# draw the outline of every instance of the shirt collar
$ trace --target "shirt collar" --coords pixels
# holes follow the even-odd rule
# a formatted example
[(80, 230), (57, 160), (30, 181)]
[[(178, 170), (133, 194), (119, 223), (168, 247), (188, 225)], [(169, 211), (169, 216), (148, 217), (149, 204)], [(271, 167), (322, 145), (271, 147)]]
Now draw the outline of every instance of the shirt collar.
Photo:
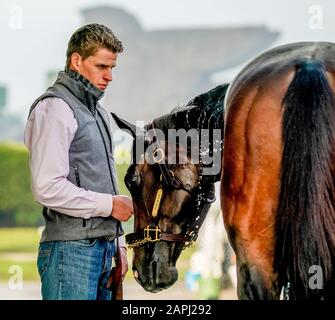
[(77, 72), (67, 67), (66, 67), (64, 72), (72, 79), (75, 80), (75, 81), (79, 87), (83, 88), (91, 94), (93, 95), (93, 96), (96, 100), (100, 100), (103, 96), (104, 94), (105, 93), (91, 83), (90, 81), (83, 76)]
[(60, 71), (57, 78), (56, 83), (60, 83), (62, 85), (66, 87), (85, 105), (86, 105), (93, 114), (95, 113), (95, 109), (98, 102), (103, 96), (104, 92), (99, 89), (92, 84), (88, 79), (81, 75), (77, 72), (70, 69), (66, 67), (64, 71)]

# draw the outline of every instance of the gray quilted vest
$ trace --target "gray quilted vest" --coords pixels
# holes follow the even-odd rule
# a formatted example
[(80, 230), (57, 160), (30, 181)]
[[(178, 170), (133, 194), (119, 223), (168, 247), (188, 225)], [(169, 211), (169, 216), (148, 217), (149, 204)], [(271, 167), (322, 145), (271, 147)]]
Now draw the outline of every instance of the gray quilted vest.
[[(110, 194), (114, 195), (118, 194), (118, 190), (115, 166), (113, 155), (113, 147), (108, 112), (99, 105), (98, 100), (103, 96), (103, 92), (98, 89), (85, 78), (72, 70), (66, 69), (58, 73), (58, 77), (54, 85), (48, 88), (46, 92), (35, 101), (30, 109), (29, 116), (39, 101), (48, 97), (56, 97), (65, 101), (73, 111), (78, 127), (69, 150), (69, 157), (70, 171), (67, 179), (71, 182), (79, 187), (96, 192)], [(115, 239), (116, 233), (117, 221), (112, 217), (96, 217), (86, 220), (57, 212), (49, 208), (44, 208), (43, 213), (45, 224), (45, 228), (42, 234), (41, 242), (59, 240), (73, 240), (97, 238), (107, 236), (111, 239)], [(118, 234), (123, 234), (122, 228)]]

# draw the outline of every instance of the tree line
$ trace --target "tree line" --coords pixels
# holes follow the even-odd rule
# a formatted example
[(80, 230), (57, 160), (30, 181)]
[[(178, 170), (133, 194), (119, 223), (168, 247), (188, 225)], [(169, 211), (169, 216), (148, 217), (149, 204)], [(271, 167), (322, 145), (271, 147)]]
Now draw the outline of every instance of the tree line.
[[(40, 226), (44, 224), (42, 214), (42, 207), (33, 199), (31, 191), (31, 179), (29, 167), (29, 151), (22, 144), (11, 142), (0, 143), (0, 227), (13, 227), (17, 226), (24, 227)], [(128, 165), (125, 164), (117, 166), (119, 186), (121, 194), (128, 194), (123, 183), (123, 178)]]

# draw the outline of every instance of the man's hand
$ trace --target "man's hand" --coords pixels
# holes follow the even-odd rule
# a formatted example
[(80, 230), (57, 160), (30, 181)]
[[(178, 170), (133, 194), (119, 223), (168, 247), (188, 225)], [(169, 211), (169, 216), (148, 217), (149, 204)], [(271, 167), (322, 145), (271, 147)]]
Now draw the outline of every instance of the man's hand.
[(122, 261), (122, 268), (121, 272), (122, 276), (122, 282), (125, 276), (128, 271), (128, 267), (127, 254), (127, 248), (123, 247), (120, 247), (120, 253), (121, 257), (120, 257)]
[(111, 216), (120, 221), (127, 221), (133, 214), (134, 212), (132, 199), (127, 196), (121, 195), (116, 195), (114, 196), (113, 197), (113, 207), (112, 209)]

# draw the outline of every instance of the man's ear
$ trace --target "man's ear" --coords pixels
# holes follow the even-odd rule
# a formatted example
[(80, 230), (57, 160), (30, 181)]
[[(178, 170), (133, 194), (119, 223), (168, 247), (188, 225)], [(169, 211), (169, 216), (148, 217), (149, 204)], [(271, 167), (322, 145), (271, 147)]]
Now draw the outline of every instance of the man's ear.
[(75, 53), (72, 53), (70, 61), (71, 62), (70, 65), (75, 71), (79, 72), (81, 68), (83, 58), (82, 60), (82, 58), (77, 52), (73, 52)]

